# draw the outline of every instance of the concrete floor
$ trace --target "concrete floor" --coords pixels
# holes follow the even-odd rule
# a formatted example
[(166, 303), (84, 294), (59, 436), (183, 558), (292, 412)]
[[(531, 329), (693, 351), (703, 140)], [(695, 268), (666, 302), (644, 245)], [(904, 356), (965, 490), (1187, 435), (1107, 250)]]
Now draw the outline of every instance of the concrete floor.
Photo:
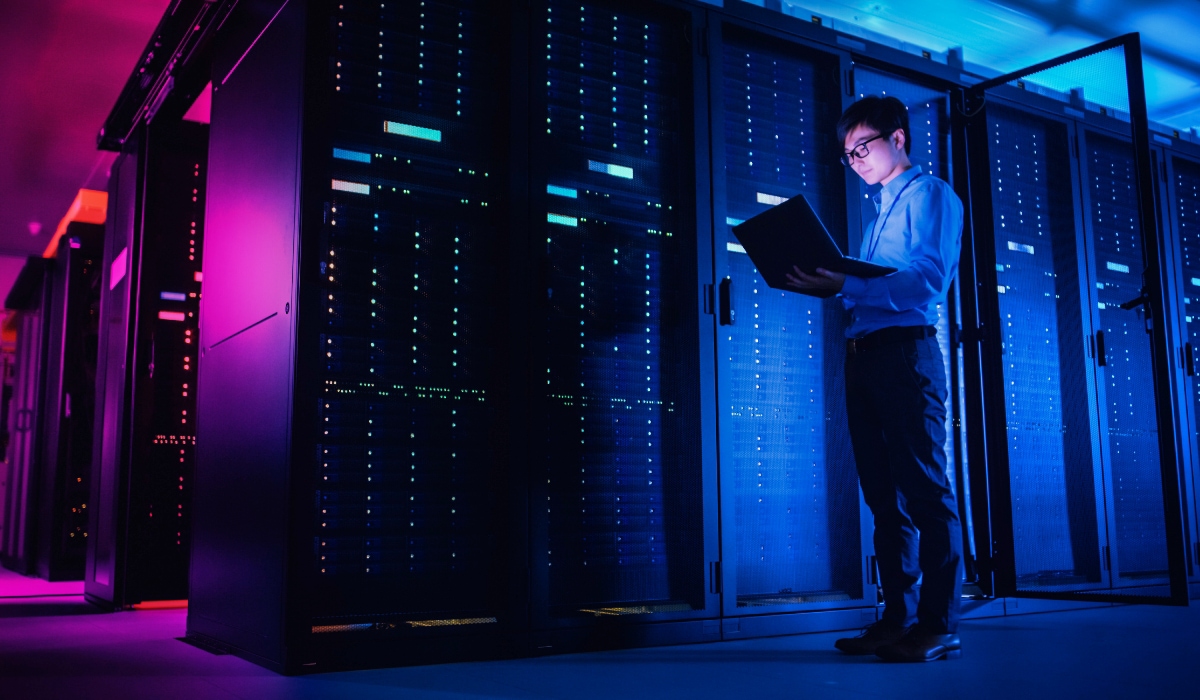
[(968, 620), (961, 625), (965, 653), (961, 659), (921, 665), (895, 665), (841, 655), (831, 647), (838, 632), (695, 645), (499, 661), (283, 677), (230, 655), (215, 655), (178, 640), (185, 632), (186, 610), (100, 613), (73, 594), (48, 597), (0, 598), (0, 698), (15, 700), (50, 698), (170, 698), (182, 700), (218, 698), (618, 698), (969, 698), (1196, 698), (1200, 687), (1200, 607), (1125, 606)]

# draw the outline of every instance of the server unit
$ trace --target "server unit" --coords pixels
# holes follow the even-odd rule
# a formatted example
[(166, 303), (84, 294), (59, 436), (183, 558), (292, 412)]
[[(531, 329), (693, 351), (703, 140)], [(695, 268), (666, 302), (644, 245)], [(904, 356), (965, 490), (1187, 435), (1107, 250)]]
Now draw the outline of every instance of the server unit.
[(95, 604), (117, 608), (148, 600), (186, 599), (190, 547), (192, 474), (194, 457), (198, 314), (206, 179), (207, 126), (189, 122), (150, 125), (128, 141), (113, 167), (109, 185), (110, 199), (102, 268), (88, 548), (84, 594)]
[(693, 12), (668, 6), (648, 7), (625, 2), (535, 2), (530, 24), (531, 86), (531, 219), (535, 222), (529, 256), (539, 268), (528, 325), (529, 464), (532, 542), (532, 621), (537, 649), (563, 649), (590, 639), (590, 645), (716, 638), (717, 628), (699, 621), (719, 614), (711, 563), (717, 560), (715, 508), (704, 492), (715, 485), (711, 371), (711, 330), (701, 328), (700, 276), (711, 280), (709, 244), (696, 192), (697, 129), (693, 127), (695, 92), (705, 88), (696, 69), (695, 36), (702, 24)]
[[(1197, 380), (1197, 349), (1200, 345), (1200, 237), (1200, 150), (1193, 145), (1176, 141), (1162, 152), (1162, 204), (1165, 225), (1170, 229), (1167, 250), (1171, 252), (1170, 267), (1174, 282), (1173, 313), (1169, 320), (1179, 359), (1175, 372), (1183, 423), (1181, 431), (1182, 463), (1186, 465), (1185, 495), (1190, 541), (1189, 554), (1189, 572), (1194, 581), (1200, 561), (1200, 527), (1196, 484), (1200, 470), (1200, 384)], [(1171, 141), (1168, 137), (1156, 136), (1155, 141)]]
[[(868, 587), (869, 524), (860, 501), (845, 415), (842, 359), (844, 354), (846, 316), (839, 300), (814, 298), (768, 288), (732, 235), (731, 227), (799, 192), (805, 194), (843, 249), (853, 250), (846, 238), (849, 221), (846, 174), (840, 164), (835, 125), (844, 105), (838, 79), (842, 59), (726, 24), (719, 58), (720, 102), (714, 101), (716, 220), (720, 224), (717, 250), (720, 308), (718, 335), (723, 533), (724, 615), (748, 617), (727, 630), (748, 635), (764, 625), (829, 625), (849, 628), (874, 620), (875, 590)], [(776, 619), (762, 614), (806, 610), (831, 610), (825, 616)], [(802, 628), (774, 627), (775, 633)]]
[(509, 263), (506, 202), (511, 182), (506, 162), (507, 11), (481, 0), (416, 3), (290, 1), (240, 6), (216, 46), (199, 416), (196, 535), (187, 633), (280, 670), (408, 663), (448, 656), (496, 655), (505, 647), (501, 636), (522, 624), (512, 605), (509, 562), (523, 560), (524, 549), (510, 533), (513, 494), (525, 492), (509, 461), (510, 424), (520, 425), (509, 404), (511, 285), (523, 272)]
[(103, 224), (74, 222), (67, 225), (47, 270), (46, 349), (43, 368), (45, 385), (42, 413), (43, 432), (38, 514), (37, 575), (48, 580), (77, 580), (83, 578), (87, 549), (94, 400), (102, 251), (104, 230)]
[(16, 312), (17, 345), (14, 361), (13, 395), (8, 408), (9, 443), (5, 462), (2, 468), (6, 470), (3, 512), (4, 521), (0, 546), (0, 564), (13, 571), (29, 574), (35, 571), (37, 513), (41, 430), (42, 424), (43, 363), (46, 341), (45, 306), (47, 261), (41, 257), (30, 257), (21, 271), (5, 301), (5, 308)]

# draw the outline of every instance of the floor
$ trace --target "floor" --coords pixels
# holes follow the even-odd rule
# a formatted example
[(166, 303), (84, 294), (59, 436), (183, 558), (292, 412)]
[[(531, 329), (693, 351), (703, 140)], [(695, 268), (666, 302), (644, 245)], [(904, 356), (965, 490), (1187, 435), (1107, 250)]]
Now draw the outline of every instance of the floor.
[[(110, 614), (98, 612), (74, 593), (39, 596), (39, 584), (33, 579), (22, 583), (34, 597), (0, 598), (0, 699), (81, 698), (269, 699), (276, 698), (679, 698), (971, 698), (1182, 698), (1198, 696), (1200, 607), (1127, 606), (968, 620), (961, 625), (965, 653), (961, 659), (920, 665), (892, 665), (865, 658), (845, 657), (832, 649), (835, 633), (528, 659), (283, 677), (230, 655), (214, 655), (179, 640), (185, 632), (186, 610), (143, 610)], [(10, 574), (0, 577), (0, 596), (17, 589)]]

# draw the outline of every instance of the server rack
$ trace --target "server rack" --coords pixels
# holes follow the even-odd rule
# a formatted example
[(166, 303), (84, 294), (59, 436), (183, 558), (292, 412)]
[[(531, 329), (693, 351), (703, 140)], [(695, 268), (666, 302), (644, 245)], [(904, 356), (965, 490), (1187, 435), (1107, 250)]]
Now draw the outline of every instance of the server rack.
[(540, 650), (716, 639), (718, 607), (716, 582), (715, 465), (711, 383), (711, 340), (699, 325), (703, 310), (700, 282), (712, 279), (703, 187), (697, 188), (697, 165), (706, 150), (704, 122), (696, 123), (694, 104), (706, 91), (698, 46), (703, 33), (702, 14), (681, 5), (549, 0), (533, 4), (530, 27), (531, 152), (530, 191), (531, 220), (540, 224), (528, 246), (538, 274), (536, 317), (529, 322), (530, 352), (529, 478), (531, 504), (533, 645)]
[[(1175, 471), (1174, 419), (1161, 324), (1146, 323), (1129, 310), (1142, 306), (1155, 317), (1162, 315), (1161, 261), (1152, 203), (1137, 37), (1122, 37), (1024, 71), (983, 83), (969, 92), (962, 107), (968, 126), (973, 175), (974, 284), (978, 294), (970, 322), (983, 342), (982, 415), (989, 460), (985, 485), (991, 495), (989, 572), (998, 593), (1104, 601), (1118, 595), (1173, 602), (1186, 601), (1179, 488)], [(1025, 94), (1023, 77), (1106, 52), (1116, 52), (1129, 75), (1125, 120), (1118, 120), (1111, 104), (1089, 115), (1080, 99), (1067, 103)]]
[[(837, 298), (821, 300), (767, 288), (731, 234), (732, 226), (801, 191), (806, 194), (829, 229), (846, 247), (845, 231), (857, 229), (857, 203), (848, 208), (846, 175), (837, 160), (841, 151), (832, 132), (848, 99), (838, 82), (848, 57), (811, 50), (733, 23), (721, 24), (712, 59), (713, 101), (714, 218), (719, 232), (714, 252), (719, 283), (717, 341), (720, 400), (723, 614), (742, 619), (725, 621), (725, 636), (799, 630), (810, 624), (851, 627), (875, 620), (876, 592), (868, 585), (869, 524), (860, 501), (845, 417), (841, 364), (844, 353), (845, 314)], [(828, 611), (818, 616), (779, 616), (800, 610)]]
[(32, 255), (23, 267), (5, 301), (5, 308), (18, 312), (17, 345), (14, 361), (13, 393), (9, 409), (9, 444), (4, 467), (6, 471), (3, 513), (4, 520), (3, 537), (0, 541), (0, 564), (18, 573), (33, 573), (36, 567), (37, 513), (39, 474), (39, 442), (42, 438), (41, 406), (43, 386), (42, 369), (46, 339), (46, 325), (44, 321), (47, 288), (45, 283), (46, 259)]
[(202, 350), (196, 530), (187, 634), (279, 670), (324, 669), (341, 665), (383, 665), (503, 654), (525, 623), (509, 598), (520, 593), (525, 546), (511, 531), (524, 485), (511, 474), (507, 394), (514, 341), (505, 330), (514, 312), (508, 286), (524, 274), (505, 246), (510, 175), (506, 167), (507, 9), (481, 0), (392, 4), (350, 0), (336, 3), (290, 1), (239, 5), (216, 47)]
[(200, 257), (204, 222), (207, 126), (190, 122), (151, 124), (126, 142), (110, 176), (110, 214), (107, 222), (102, 269), (88, 548), (84, 581), (86, 598), (101, 607), (119, 608), (149, 600), (186, 599), (190, 549), (192, 476), (194, 464), (198, 310), (202, 274)]
[(44, 367), (43, 433), (38, 513), (37, 576), (49, 580), (82, 580), (87, 550), (94, 402), (100, 287), (100, 275), (104, 228), (102, 224), (72, 222), (65, 228), (47, 272), (46, 347)]
[(1195, 378), (1197, 370), (1197, 348), (1200, 344), (1200, 315), (1197, 311), (1197, 298), (1200, 294), (1200, 254), (1197, 247), (1197, 233), (1200, 229), (1200, 148), (1166, 136), (1155, 135), (1154, 139), (1160, 143), (1161, 202), (1164, 226), (1168, 230), (1166, 250), (1170, 253), (1167, 269), (1172, 281), (1171, 313), (1166, 320), (1179, 359), (1174, 372), (1181, 411), (1181, 460), (1189, 540), (1188, 569), (1194, 585), (1200, 554), (1200, 525), (1197, 521), (1197, 477), (1200, 471), (1200, 385)]

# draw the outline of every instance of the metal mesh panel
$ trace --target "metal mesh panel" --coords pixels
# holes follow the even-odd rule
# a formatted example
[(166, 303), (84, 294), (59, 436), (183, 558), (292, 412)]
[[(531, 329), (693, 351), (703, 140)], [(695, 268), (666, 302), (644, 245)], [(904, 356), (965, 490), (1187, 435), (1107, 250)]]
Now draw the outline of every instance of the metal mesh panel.
[(640, 614), (674, 611), (659, 604), (703, 607), (703, 571), (697, 324), (694, 305), (696, 246), (692, 216), (689, 63), (686, 24), (649, 10), (614, 10), (606, 3), (553, 1), (535, 10), (535, 26), (544, 26), (544, 74), (533, 82), (547, 91), (546, 133), (534, 143), (547, 162), (546, 181), (535, 184), (546, 193), (547, 316), (538, 351), (545, 379), (541, 416), (547, 496), (549, 602), (553, 615), (588, 614), (597, 609), (637, 609)]
[(323, 356), (323, 396), (317, 408), (322, 432), (318, 440), (314, 559), (316, 615), (486, 611), (498, 555), (495, 529), (498, 455), (492, 441), (498, 369), (493, 363), (504, 343), (495, 300), (503, 285), (495, 261), (500, 258), (497, 205), (504, 181), (493, 135), (499, 62), (485, 37), (496, 18), (483, 0), (382, 4), (358, 0), (341, 0), (329, 19), (331, 93), (310, 98), (332, 101), (332, 152), (327, 154), (330, 176), (321, 262), (325, 308), (320, 346), (303, 349)]
[(995, 105), (988, 109), (999, 308), (1003, 345), (1003, 364), (1016, 571), (1019, 589), (1050, 588), (1100, 582), (1101, 578), (1099, 555), (1096, 473), (1093, 461), (1088, 384), (1081, 323), (1081, 291), (1071, 190), (1058, 185), (1071, 180), (1066, 127)]
[(727, 257), (736, 323), (721, 328), (722, 358), (729, 393), (722, 400), (723, 479), (732, 479), (732, 513), (735, 532), (737, 603), (739, 607), (856, 599), (862, 598), (858, 488), (845, 418), (843, 372), (845, 314), (837, 298), (822, 300), (770, 289), (737, 244), (730, 227), (801, 191), (806, 195), (836, 238), (846, 230), (844, 193), (834, 128), (840, 108), (826, 70), (787, 47), (774, 45), (758, 37), (729, 29), (724, 50), (722, 95), (724, 115), (726, 224), (718, 237), (730, 251)]
[(1119, 46), (1031, 74), (1019, 80), (1011, 81), (1011, 85), (1079, 106), (1127, 121), (1129, 117), (1129, 97), (1125, 77), (1126, 71), (1124, 48)]
[[(1186, 337), (1185, 342), (1190, 344), (1195, 359), (1196, 348), (1200, 348), (1200, 164), (1175, 157), (1173, 164), (1175, 177), (1174, 200), (1171, 204), (1175, 210), (1178, 229), (1178, 242), (1182, 271), (1184, 318)], [(1192, 377), (1189, 383), (1192, 405), (1193, 420), (1191, 434), (1185, 438), (1194, 450), (1200, 449), (1200, 381)]]
[(1138, 219), (1133, 151), (1131, 143), (1091, 133), (1087, 134), (1087, 178), (1091, 242), (1094, 247), (1096, 303), (1106, 351), (1106, 364), (1102, 372), (1107, 447), (1106, 462), (1110, 467), (1113, 496), (1115, 571), (1120, 579), (1135, 580), (1167, 575), (1167, 555), (1157, 423), (1150, 340), (1142, 315), (1118, 306), (1141, 295), (1144, 250)]

